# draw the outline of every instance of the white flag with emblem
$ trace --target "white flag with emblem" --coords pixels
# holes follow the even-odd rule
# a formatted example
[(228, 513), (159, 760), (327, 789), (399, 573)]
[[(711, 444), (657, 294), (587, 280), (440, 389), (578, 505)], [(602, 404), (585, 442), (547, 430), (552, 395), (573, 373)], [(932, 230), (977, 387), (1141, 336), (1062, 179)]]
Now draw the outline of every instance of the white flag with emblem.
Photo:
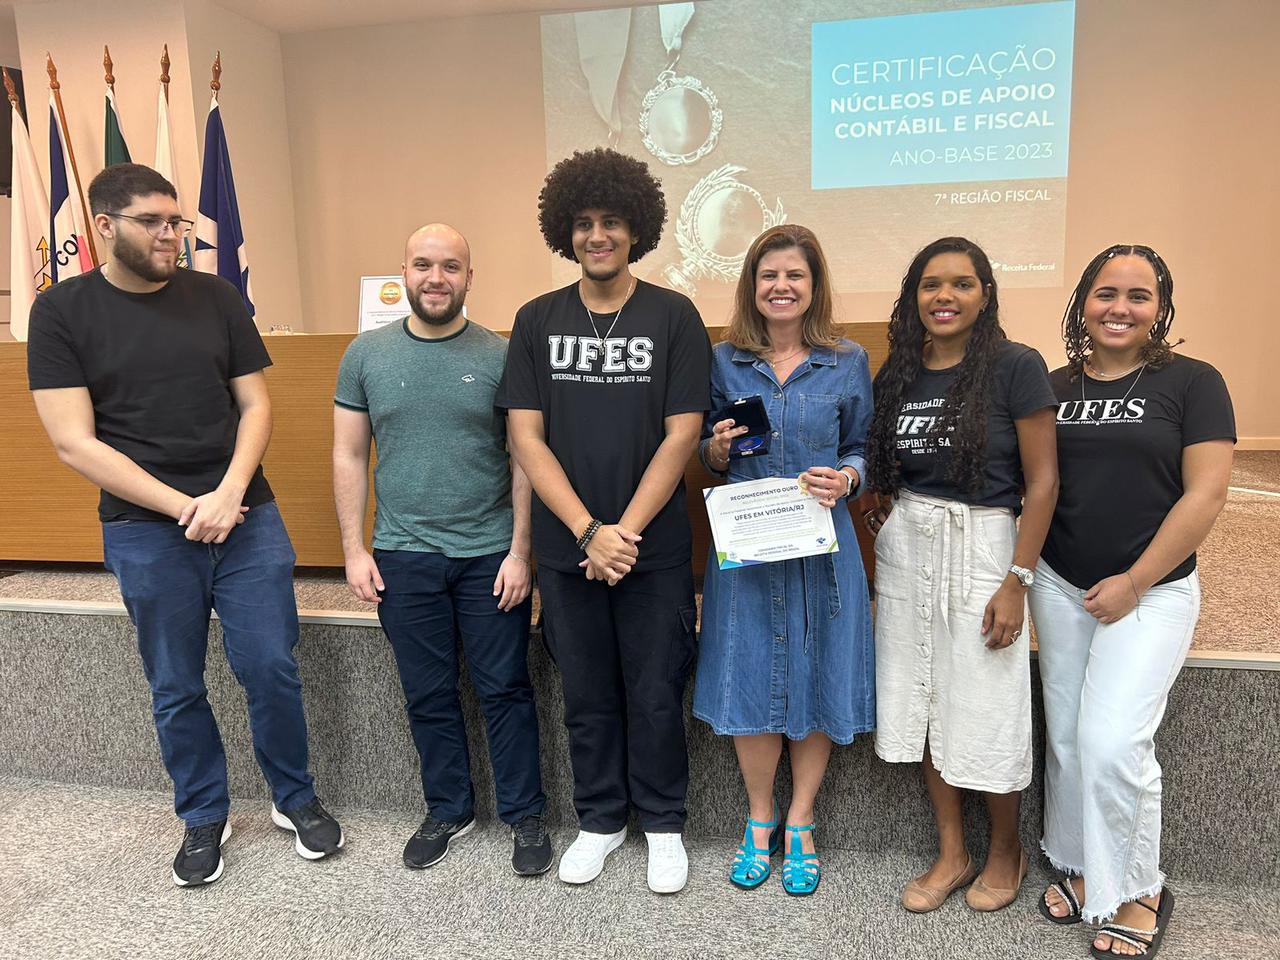
[(52, 284), (48, 235), (50, 216), (48, 200), (24, 120), (16, 106), (12, 110), (11, 137), (12, 141), (11, 267), (11, 310), (10, 331), (15, 340), (26, 341), (29, 315), (35, 296)]

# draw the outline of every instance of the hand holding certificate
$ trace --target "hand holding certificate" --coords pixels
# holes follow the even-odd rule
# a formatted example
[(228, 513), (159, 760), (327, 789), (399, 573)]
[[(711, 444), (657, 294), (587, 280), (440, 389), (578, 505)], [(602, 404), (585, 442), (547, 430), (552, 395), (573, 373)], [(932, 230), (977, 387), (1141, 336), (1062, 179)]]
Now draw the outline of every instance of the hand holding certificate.
[(824, 507), (811, 495), (803, 491), (796, 478), (768, 478), (713, 487), (703, 491), (720, 570), (832, 552), (839, 549), (829, 508)]

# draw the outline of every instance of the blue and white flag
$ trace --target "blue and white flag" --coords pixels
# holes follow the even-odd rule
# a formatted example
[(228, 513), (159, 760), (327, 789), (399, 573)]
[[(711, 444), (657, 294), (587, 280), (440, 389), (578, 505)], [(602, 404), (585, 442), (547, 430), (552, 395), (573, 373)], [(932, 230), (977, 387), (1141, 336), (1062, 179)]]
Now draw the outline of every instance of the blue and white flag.
[(212, 99), (206, 127), (204, 158), (197, 216), (194, 267), (200, 271), (219, 275), (231, 282), (240, 292), (250, 317), (255, 314), (249, 275), (249, 267), (234, 185), (228, 149), (216, 94)]

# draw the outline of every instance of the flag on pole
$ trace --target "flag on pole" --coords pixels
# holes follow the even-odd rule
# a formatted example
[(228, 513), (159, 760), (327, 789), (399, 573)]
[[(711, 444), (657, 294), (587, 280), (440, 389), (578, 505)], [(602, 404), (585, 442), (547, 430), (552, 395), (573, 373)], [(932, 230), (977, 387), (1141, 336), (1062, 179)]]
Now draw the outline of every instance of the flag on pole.
[(92, 270), (94, 265), (89, 245), (82, 198), (68, 143), (64, 139), (54, 96), (51, 92), (49, 130), (50, 138), (50, 214), (49, 241), (51, 256), (52, 278), (54, 283)]
[[(168, 107), (167, 80), (162, 77), (158, 96), (157, 117), (156, 150), (154, 168), (177, 189), (177, 164), (175, 147)], [(183, 248), (180, 254), (178, 264), (182, 267), (190, 267), (192, 262), (190, 235), (183, 238)], [(181, 207), (183, 198), (180, 194), (178, 198)]]
[(18, 98), (11, 79), (5, 69), (4, 78), (12, 106), (11, 136), (12, 140), (11, 269), (11, 309), (10, 332), (15, 339), (25, 342), (31, 305), (37, 294), (52, 285), (49, 246), (47, 232), (50, 220), (48, 200), (25, 123), (18, 107)]
[(49, 238), (53, 283), (87, 272), (96, 266), (97, 261), (88, 227), (88, 215), (64, 116), (56, 67), (49, 55), (46, 65), (50, 81), (49, 121), (50, 169), (50, 221)]
[(196, 226), (195, 268), (203, 272), (216, 274), (230, 281), (240, 292), (250, 317), (255, 316), (244, 237), (240, 219), (226, 138), (215, 90), (206, 124), (204, 156)]
[(104, 133), (104, 167), (119, 163), (131, 162), (131, 157), (122, 130), (114, 95), (114, 87), (113, 62), (110, 56), (108, 47), (104, 46), (104, 78), (106, 85)]
[(109, 85), (106, 91), (104, 132), (105, 155), (104, 160), (104, 167), (119, 163), (131, 162), (131, 156), (121, 128), (113, 88)]

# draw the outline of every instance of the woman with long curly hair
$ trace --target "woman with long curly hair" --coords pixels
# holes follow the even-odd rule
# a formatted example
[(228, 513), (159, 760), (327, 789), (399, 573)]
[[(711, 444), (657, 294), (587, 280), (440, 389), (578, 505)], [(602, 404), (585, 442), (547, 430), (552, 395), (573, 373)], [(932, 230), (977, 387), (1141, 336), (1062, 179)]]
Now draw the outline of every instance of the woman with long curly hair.
[(1068, 876), (1048, 888), (1040, 909), (1053, 923), (1101, 922), (1090, 950), (1095, 957), (1153, 955), (1165, 933), (1174, 903), (1160, 868), (1161, 772), (1153, 745), (1170, 689), (1189, 650), (1199, 610), (1200, 593), (1195, 554), (1225, 503), (1236, 432), (1231, 401), (1222, 376), (1206, 362), (1174, 354), (1168, 338), (1174, 314), (1172, 273), (1161, 257), (1146, 245), (1116, 245), (1098, 254), (1085, 269), (1064, 314), (1063, 333), (1068, 363), (1050, 376), (1059, 404), (1056, 427), (1062, 489), (1029, 599), (1038, 634), (1046, 721), (1046, 802), (1042, 847), (1053, 864)]
[[(787, 224), (767, 230), (750, 246), (738, 284), (733, 317), (723, 341), (712, 352), (712, 411), (738, 399), (758, 396), (764, 401), (774, 433), (766, 455), (729, 460), (730, 444), (749, 429), (727, 418), (708, 417), (701, 449), (704, 464), (733, 481), (799, 476), (810, 494), (831, 510), (839, 552), (720, 571), (713, 551), (708, 562), (704, 590), (702, 634), (693, 711), (719, 734), (733, 736), (750, 808), (743, 841), (730, 872), (730, 881), (745, 890), (760, 886), (771, 873), (771, 856), (786, 838), (781, 885), (792, 896), (810, 895), (819, 885), (820, 867), (814, 844), (814, 800), (823, 781), (833, 743), (845, 744), (874, 725), (874, 681), (869, 600), (865, 574), (845, 500), (863, 484), (865, 436), (871, 415), (871, 378), (866, 350), (841, 336), (832, 318), (833, 300), (826, 260), (815, 235), (805, 227)], [(791, 755), (792, 791), (784, 822), (775, 799), (775, 777), (785, 742)]]
[[(1014, 900), (1028, 865), (1017, 830), (1020, 794), (1032, 777), (1031, 710), (1028, 643), (1022, 637), (1027, 591), (1056, 500), (1057, 479), (1052, 392), (1043, 360), (1033, 349), (1008, 340), (999, 321), (996, 283), (986, 254), (970, 240), (951, 236), (929, 244), (911, 261), (889, 323), (890, 355), (875, 379), (875, 413), (868, 443), (868, 479), (882, 499), (866, 518), (876, 540), (877, 754), (889, 762), (921, 762), (938, 830), (939, 854), (930, 869), (904, 886), (901, 903), (913, 913), (934, 910), (954, 891), (972, 883), (965, 901), (978, 912), (1000, 909)], [(991, 842), (981, 874), (965, 846), (962, 812), (963, 789), (983, 792), (991, 819)]]

